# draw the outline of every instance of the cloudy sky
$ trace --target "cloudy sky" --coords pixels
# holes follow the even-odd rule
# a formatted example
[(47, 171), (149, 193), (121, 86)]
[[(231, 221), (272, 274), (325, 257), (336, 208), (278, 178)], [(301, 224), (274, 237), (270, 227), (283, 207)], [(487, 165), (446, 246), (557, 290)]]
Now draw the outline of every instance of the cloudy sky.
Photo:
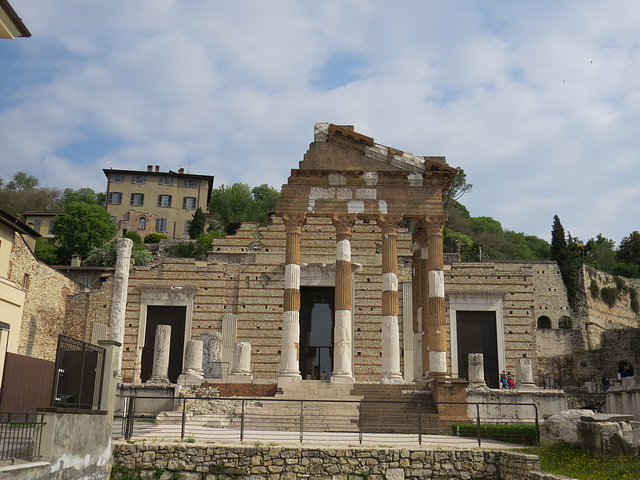
[(107, 188), (102, 168), (146, 169), (147, 164), (160, 165), (162, 171), (183, 167), (192, 173), (215, 175), (214, 187), (239, 181), (253, 186), (264, 183), (280, 188), (312, 142), (314, 122), (350, 124), (379, 143), (419, 155), (444, 155), (451, 166), (462, 166), (474, 190), (461, 199), (473, 216), (492, 216), (505, 228), (549, 239), (554, 214), (558, 214), (566, 230), (584, 241), (601, 233), (617, 242), (640, 226), (637, 211), (640, 204), (640, 9), (636, 1), (430, 1), (328, 0), (321, 2), (293, 0), (144, 0), (130, 1), (64, 0), (10, 0), (33, 36), (0, 41), (0, 178), (9, 179), (19, 169), (40, 178), (42, 186)]

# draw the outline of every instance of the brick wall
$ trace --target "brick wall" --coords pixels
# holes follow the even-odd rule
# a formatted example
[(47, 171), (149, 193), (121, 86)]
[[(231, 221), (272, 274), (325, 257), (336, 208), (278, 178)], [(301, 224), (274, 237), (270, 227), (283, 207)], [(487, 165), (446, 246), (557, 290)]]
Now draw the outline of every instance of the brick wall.
[(82, 284), (76, 282), (37, 260), (18, 234), (16, 233), (9, 268), (9, 279), (24, 286), (26, 274), (28, 280), (18, 352), (23, 355), (53, 361), (55, 357), (58, 335), (62, 333), (71, 337), (78, 338), (84, 338), (84, 319), (78, 317), (71, 321), (67, 321), (65, 316), (66, 300), (68, 296), (78, 294), (87, 290)]

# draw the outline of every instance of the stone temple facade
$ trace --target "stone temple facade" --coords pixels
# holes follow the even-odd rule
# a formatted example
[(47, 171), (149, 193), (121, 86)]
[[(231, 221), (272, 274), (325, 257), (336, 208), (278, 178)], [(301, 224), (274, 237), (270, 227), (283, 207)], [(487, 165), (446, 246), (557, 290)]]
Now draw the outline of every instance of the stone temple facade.
[[(324, 379), (336, 383), (370, 382), (405, 383), (432, 377), (467, 377), (468, 355), (483, 352), (487, 385), (496, 387), (501, 370), (515, 371), (519, 358), (531, 359), (534, 379), (538, 377), (538, 357), (546, 355), (538, 346), (536, 318), (542, 313), (553, 318), (567, 315), (566, 297), (560, 276), (544, 273), (558, 270), (554, 262), (498, 262), (464, 263), (443, 254), (442, 231), (446, 221), (441, 199), (457, 173), (442, 157), (421, 157), (384, 146), (344, 125), (316, 124), (313, 142), (297, 168), (292, 170), (269, 226), (244, 223), (235, 235), (216, 240), (207, 260), (163, 258), (145, 267), (133, 267), (129, 273), (124, 320), (122, 375), (124, 382), (145, 383), (152, 376), (155, 335), (158, 325), (171, 325), (169, 379), (174, 383), (182, 371), (188, 341), (204, 340), (204, 378), (225, 378), (233, 367), (234, 347), (239, 342), (251, 345), (250, 373), (253, 382), (295, 383), (310, 379)], [(87, 313), (87, 332), (96, 324), (109, 324), (111, 296), (97, 288), (86, 299), (87, 307), (76, 307), (79, 316)]]

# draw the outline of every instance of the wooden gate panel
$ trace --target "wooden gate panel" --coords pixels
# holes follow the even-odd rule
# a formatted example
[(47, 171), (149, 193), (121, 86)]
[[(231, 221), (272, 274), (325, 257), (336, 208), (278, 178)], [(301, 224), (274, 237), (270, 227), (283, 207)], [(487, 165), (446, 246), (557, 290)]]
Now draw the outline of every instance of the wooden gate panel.
[(50, 407), (55, 365), (53, 362), (7, 352), (6, 357), (2, 385), (0, 393), (0, 411), (11, 413), (34, 413), (38, 407)]

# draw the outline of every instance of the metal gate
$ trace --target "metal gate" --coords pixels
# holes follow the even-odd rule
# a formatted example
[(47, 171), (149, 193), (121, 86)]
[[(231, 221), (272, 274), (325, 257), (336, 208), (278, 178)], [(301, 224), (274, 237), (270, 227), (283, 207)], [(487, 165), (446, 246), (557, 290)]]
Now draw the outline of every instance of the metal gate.
[(105, 349), (101, 347), (59, 334), (56, 358), (51, 406), (56, 407), (87, 409), (100, 409), (100, 398), (102, 389)]

